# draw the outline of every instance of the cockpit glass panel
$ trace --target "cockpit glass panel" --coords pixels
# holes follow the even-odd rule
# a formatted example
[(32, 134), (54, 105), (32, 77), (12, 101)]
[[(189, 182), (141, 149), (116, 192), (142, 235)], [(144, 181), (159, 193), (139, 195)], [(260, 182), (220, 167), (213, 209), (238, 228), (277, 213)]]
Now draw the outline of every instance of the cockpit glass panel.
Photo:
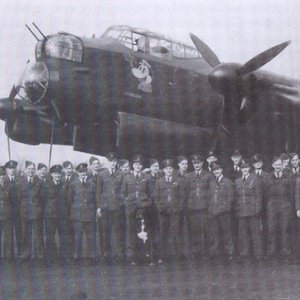
[(173, 43), (173, 56), (176, 58), (185, 58), (185, 45), (178, 43)]
[(196, 59), (200, 57), (200, 56), (199, 52), (195, 49), (191, 47), (186, 46), (186, 52), (185, 50), (186, 56), (186, 58), (190, 59), (194, 58)]
[(150, 37), (149, 39), (150, 55), (157, 57), (164, 58), (162, 59), (172, 60), (172, 43), (166, 40), (155, 38)]
[(83, 48), (82, 43), (79, 39), (75, 37), (70, 35), (59, 34), (48, 38), (46, 42), (45, 49), (46, 55), (52, 57), (78, 62), (82, 62)]
[(48, 86), (49, 80), (49, 75), (47, 67), (44, 62), (37, 62), (33, 63), (27, 63), (26, 67), (21, 76), (21, 77), (16, 86), (17, 92), (21, 99), (25, 100), (34, 104), (39, 103), (44, 96), (46, 92)]

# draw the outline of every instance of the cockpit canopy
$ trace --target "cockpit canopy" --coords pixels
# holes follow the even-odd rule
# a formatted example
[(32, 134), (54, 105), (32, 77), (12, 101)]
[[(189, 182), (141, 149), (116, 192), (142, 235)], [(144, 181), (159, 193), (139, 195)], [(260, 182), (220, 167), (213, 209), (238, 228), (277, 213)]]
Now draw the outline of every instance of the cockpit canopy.
[(104, 32), (103, 37), (108, 37), (116, 40), (126, 47), (136, 52), (145, 53), (149, 54), (153, 56), (163, 58), (167, 60), (184, 59), (197, 59), (201, 57), (199, 53), (196, 49), (192, 47), (165, 37), (162, 35), (158, 34), (148, 31), (135, 28), (132, 28), (128, 26), (111, 26)]
[[(81, 63), (83, 55), (83, 45), (80, 39), (72, 35), (64, 33), (58, 33), (58, 34), (47, 37), (44, 47), (44, 52), (46, 56), (61, 59), (69, 60), (75, 62)], [(42, 43), (37, 43), (36, 54), (38, 60), (42, 54)]]

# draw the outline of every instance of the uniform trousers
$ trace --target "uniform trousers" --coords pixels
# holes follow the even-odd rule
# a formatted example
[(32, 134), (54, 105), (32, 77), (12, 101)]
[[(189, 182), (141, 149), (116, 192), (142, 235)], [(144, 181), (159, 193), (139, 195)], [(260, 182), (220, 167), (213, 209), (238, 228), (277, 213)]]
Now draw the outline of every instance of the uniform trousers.
[(140, 209), (129, 207), (125, 207), (126, 217), (126, 256), (128, 260), (135, 259), (136, 257), (137, 244), (139, 225), (138, 218), (144, 218), (144, 226), (145, 226), (144, 230), (147, 234), (146, 247), (146, 253), (150, 256), (150, 260), (153, 260), (154, 255), (153, 234), (155, 226), (153, 219), (153, 211), (152, 207), (149, 207)]
[(181, 257), (185, 257), (189, 256), (189, 247), (188, 242), (189, 244), (188, 233), (188, 213), (187, 209), (183, 209), (179, 214), (179, 236), (181, 237), (179, 243), (180, 243), (179, 248), (179, 254)]
[(57, 255), (57, 248), (55, 240), (55, 236), (56, 232), (58, 232), (59, 242), (59, 256), (66, 259), (70, 257), (69, 245), (68, 236), (68, 229), (67, 225), (68, 220), (65, 218), (66, 219), (58, 218), (45, 218), (45, 226), (46, 240), (46, 244), (45, 253), (46, 259), (50, 260), (54, 259)]
[(82, 258), (82, 247), (83, 237), (84, 233), (86, 235), (87, 243), (87, 257), (90, 258), (95, 258), (96, 256), (96, 252), (95, 231), (95, 222), (93, 221), (87, 221), (89, 222), (81, 221), (74, 221), (73, 219), (74, 239), (74, 258), (77, 259)]
[(208, 219), (208, 213), (207, 209), (197, 210), (191, 210), (190, 208), (189, 213), (189, 233), (190, 247), (190, 251), (192, 255), (197, 255), (206, 256), (208, 251), (207, 239)]
[[(0, 223), (0, 258), (3, 257), (9, 259), (13, 258), (12, 245), (12, 238), (11, 221), (9, 220), (1, 220)], [(3, 240), (4, 242), (2, 246), (2, 235), (4, 239)], [(3, 246), (3, 253), (1, 253), (1, 250)]]
[[(23, 259), (29, 258), (35, 256), (39, 259), (43, 258), (44, 251), (43, 240), (43, 236), (41, 226), (41, 218), (37, 218), (32, 220), (22, 219), (22, 227), (23, 245), (23, 249), (21, 253), (20, 258)], [(33, 244), (31, 243), (33, 238)]]
[(234, 250), (234, 246), (233, 241), (231, 230), (231, 212), (226, 212), (228, 213), (223, 213), (215, 216), (211, 214), (209, 215), (210, 249), (210, 255), (213, 256), (219, 255), (221, 251), (221, 244), (223, 244), (226, 254), (230, 256), (233, 255)]
[(260, 217), (256, 215), (257, 216), (253, 216), (239, 217), (238, 220), (238, 237), (239, 255), (242, 256), (248, 256), (250, 253), (250, 245), (252, 244), (253, 251), (255, 256), (257, 256), (257, 257), (262, 255), (262, 237), (261, 230)]
[(159, 233), (159, 257), (163, 259), (167, 259), (174, 254), (176, 258), (180, 255), (179, 251), (180, 244), (179, 225), (180, 216), (179, 212), (169, 212), (162, 212), (164, 211), (158, 213)]
[(124, 232), (124, 226), (122, 229), (122, 221), (123, 213), (122, 209), (118, 209), (114, 210), (101, 210), (101, 216), (98, 220), (100, 237), (101, 254), (103, 258), (116, 258), (123, 259), (123, 245), (122, 241)]
[(291, 255), (291, 247), (289, 241), (289, 234), (288, 230), (289, 230), (292, 208), (288, 203), (283, 206), (279, 205), (279, 203), (274, 204), (269, 202), (267, 207), (268, 227), (268, 256), (272, 256), (276, 254), (276, 245), (279, 239), (280, 247), (280, 254), (283, 256), (287, 256)]
[[(13, 254), (20, 255), (22, 248), (22, 226), (21, 219), (19, 214), (13, 214), (11, 218), (11, 222), (12, 240), (11, 247), (12, 247), (11, 251)], [(14, 246), (14, 239), (16, 242), (16, 249)]]

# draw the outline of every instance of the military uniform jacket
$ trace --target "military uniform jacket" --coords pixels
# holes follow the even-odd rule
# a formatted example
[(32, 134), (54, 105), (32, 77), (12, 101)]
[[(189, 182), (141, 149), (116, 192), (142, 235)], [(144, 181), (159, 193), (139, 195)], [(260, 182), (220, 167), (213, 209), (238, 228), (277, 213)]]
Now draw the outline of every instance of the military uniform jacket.
[(202, 169), (201, 173), (198, 177), (195, 172), (188, 173), (186, 178), (187, 178), (188, 201), (188, 209), (194, 210), (198, 210), (207, 209), (208, 207), (208, 202), (210, 194), (210, 186), (213, 179), (213, 175), (206, 171), (207, 170)]
[(183, 188), (183, 193), (182, 206), (185, 210), (187, 207), (188, 201), (188, 188), (187, 173), (183, 174), (178, 170), (176, 174), (177, 178), (179, 179), (181, 184)]
[(235, 180), (235, 203), (236, 213), (238, 217), (243, 217), (254, 216), (260, 213), (262, 205), (262, 195), (261, 188), (256, 176), (250, 174), (244, 182), (242, 177)]
[(68, 189), (70, 184), (77, 178), (78, 178), (77, 174), (73, 173), (69, 179), (66, 178), (66, 176), (63, 176), (62, 181), (66, 186), (67, 190)]
[(9, 200), (11, 208), (11, 214), (13, 218), (18, 217), (19, 217), (20, 211), (20, 200), (18, 191), (18, 187), (20, 179), (20, 177), (16, 175), (15, 177), (14, 175), (14, 180), (15, 181), (11, 182), (8, 176), (6, 174), (5, 181), (6, 185), (8, 186)]
[(272, 205), (282, 207), (280, 208), (288, 207), (292, 204), (294, 192), (293, 187), (292, 178), (287, 173), (283, 172), (281, 178), (276, 178), (274, 172), (273, 172), (268, 175), (268, 177), (266, 182), (266, 186), (267, 200), (269, 205)]
[(46, 188), (46, 193), (44, 209), (44, 214), (45, 218), (54, 218), (63, 219), (68, 218), (67, 192), (67, 186), (62, 182), (58, 183), (60, 184), (55, 184), (53, 180), (49, 180), (47, 183)]
[(135, 209), (133, 208), (138, 208), (138, 209), (150, 207), (152, 203), (151, 198), (150, 185), (146, 175), (140, 174), (139, 178), (135, 177), (134, 173), (129, 173), (124, 176), (122, 186), (122, 196), (125, 203), (125, 207)]
[(158, 174), (155, 176), (154, 176), (150, 173), (151, 174), (147, 174), (146, 177), (149, 183), (149, 187), (150, 193), (151, 203), (154, 204), (155, 204), (155, 186), (157, 181), (163, 177), (159, 174)]
[(7, 183), (5, 181), (3, 185), (0, 185), (0, 221), (4, 221), (8, 220), (11, 216), (11, 206), (9, 196), (9, 187)]
[(84, 222), (91, 222), (95, 221), (96, 217), (96, 186), (91, 180), (87, 180), (85, 184), (82, 183), (78, 177), (69, 185), (68, 196), (68, 201), (71, 208), (71, 212), (70, 216), (73, 221)]
[(97, 183), (98, 177), (100, 173), (95, 173), (94, 175), (91, 171), (88, 175), (87, 180), (91, 180), (96, 186)]
[(171, 182), (168, 182), (165, 177), (162, 178), (156, 181), (154, 197), (156, 206), (159, 213), (166, 213), (170, 214), (174, 212), (179, 212), (182, 208), (183, 201), (184, 197), (184, 188), (182, 184), (179, 179), (173, 176)]
[(29, 220), (35, 220), (39, 218), (41, 214), (42, 210), (42, 199), (44, 199), (44, 192), (43, 185), (37, 176), (33, 176), (33, 183), (29, 183), (26, 176), (20, 178), (19, 185), (19, 195), (21, 203), (20, 206), (20, 214), (22, 219)]
[(236, 170), (234, 169), (234, 165), (232, 164), (230, 168), (226, 169), (225, 176), (230, 179), (234, 182), (236, 182), (234, 181), (242, 176), (242, 171), (240, 170)]
[(120, 208), (123, 204), (121, 191), (123, 178), (123, 174), (119, 169), (112, 175), (109, 170), (105, 169), (98, 175), (96, 195), (97, 199), (97, 208), (104, 210), (114, 211)]
[(233, 182), (229, 179), (223, 176), (219, 182), (216, 179), (211, 182), (211, 195), (209, 201), (209, 207), (208, 209), (210, 214), (214, 216), (220, 215), (231, 211), (233, 200), (234, 202), (234, 187)]

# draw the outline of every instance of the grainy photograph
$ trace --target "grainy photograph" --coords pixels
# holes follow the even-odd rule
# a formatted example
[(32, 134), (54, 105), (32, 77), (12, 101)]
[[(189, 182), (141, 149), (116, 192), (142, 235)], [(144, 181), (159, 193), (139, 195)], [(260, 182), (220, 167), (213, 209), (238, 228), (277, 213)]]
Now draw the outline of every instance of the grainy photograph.
[(149, 1), (128, 0), (92, 1), (4, 1), (0, 6), (0, 299), (287, 299), (298, 299), (300, 292), (300, 113), (300, 17), (300, 2), (295, 0), (237, 1), (233, 0)]

